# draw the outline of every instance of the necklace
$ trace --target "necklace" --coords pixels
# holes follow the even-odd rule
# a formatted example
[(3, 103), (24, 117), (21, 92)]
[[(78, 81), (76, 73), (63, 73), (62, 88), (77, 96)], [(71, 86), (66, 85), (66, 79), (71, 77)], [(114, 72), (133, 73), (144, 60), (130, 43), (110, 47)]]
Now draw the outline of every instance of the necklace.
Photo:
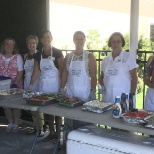
[(79, 57), (82, 56), (84, 51), (80, 50), (77, 51), (76, 49), (74, 52), (75, 55)]

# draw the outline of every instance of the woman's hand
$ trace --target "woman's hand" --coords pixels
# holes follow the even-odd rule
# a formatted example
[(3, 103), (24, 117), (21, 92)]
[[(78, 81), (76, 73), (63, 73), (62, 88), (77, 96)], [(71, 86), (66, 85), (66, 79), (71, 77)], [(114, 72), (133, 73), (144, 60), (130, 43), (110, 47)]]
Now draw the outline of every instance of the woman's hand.
[(104, 94), (105, 92), (105, 87), (100, 85), (101, 84), (98, 84), (98, 88), (99, 94)]
[(60, 88), (60, 92), (59, 90), (60, 94), (65, 95), (65, 91), (64, 88)]

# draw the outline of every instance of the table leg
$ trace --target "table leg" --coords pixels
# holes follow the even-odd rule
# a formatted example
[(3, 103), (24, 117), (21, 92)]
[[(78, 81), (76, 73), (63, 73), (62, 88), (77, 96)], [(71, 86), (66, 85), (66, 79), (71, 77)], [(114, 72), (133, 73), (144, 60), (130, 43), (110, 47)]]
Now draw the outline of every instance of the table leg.
[(75, 130), (77, 126), (76, 127), (77, 124), (77, 120), (74, 120), (73, 118), (73, 130)]
[(39, 111), (37, 109), (36, 114), (36, 134), (34, 138), (34, 139), (30, 152), (30, 154), (32, 154), (35, 144), (36, 143), (39, 132)]
[(58, 116), (58, 118), (56, 128), (57, 142), (55, 147), (54, 150), (53, 154), (56, 154), (57, 151), (60, 146), (60, 139), (61, 135), (60, 137), (61, 129), (61, 121), (62, 123), (61, 117)]

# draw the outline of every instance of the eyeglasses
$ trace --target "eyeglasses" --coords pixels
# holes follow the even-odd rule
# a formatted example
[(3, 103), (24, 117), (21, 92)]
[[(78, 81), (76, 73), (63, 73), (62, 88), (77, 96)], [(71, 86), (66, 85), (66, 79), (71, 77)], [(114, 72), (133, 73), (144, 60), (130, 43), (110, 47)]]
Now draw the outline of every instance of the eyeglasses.
[(115, 44), (115, 43), (119, 44), (123, 42), (120, 40), (116, 40), (118, 41), (111, 41), (111, 43)]

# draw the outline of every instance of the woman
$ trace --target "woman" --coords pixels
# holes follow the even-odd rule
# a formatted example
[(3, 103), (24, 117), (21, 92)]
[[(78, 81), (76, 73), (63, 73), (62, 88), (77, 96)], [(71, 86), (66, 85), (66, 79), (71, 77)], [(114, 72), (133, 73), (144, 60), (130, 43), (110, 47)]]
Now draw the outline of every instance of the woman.
[[(30, 83), (33, 70), (34, 64), (34, 54), (38, 52), (36, 48), (37, 48), (38, 42), (38, 38), (36, 36), (30, 35), (26, 38), (26, 41), (27, 47), (29, 51), (27, 55), (26, 53), (24, 56), (24, 68), (25, 72), (24, 85), (24, 89), (29, 90)], [(39, 74), (31, 89), (33, 91), (38, 91), (39, 89)]]
[[(34, 59), (35, 59), (34, 64), (34, 68), (30, 84), (30, 87), (33, 87), (33, 85), (36, 80), (39, 73), (40, 71), (40, 75), (39, 90), (41, 92), (51, 93), (55, 93), (59, 92), (60, 84), (60, 77), (63, 65), (63, 56), (62, 52), (58, 49), (50, 45), (53, 39), (51, 32), (48, 30), (46, 30), (42, 32), (41, 37), (41, 42), (43, 45), (43, 47), (42, 52), (39, 52), (35, 54)], [(49, 124), (50, 134), (43, 140), (46, 141), (47, 141), (55, 137), (54, 128), (54, 116), (50, 115), (45, 115), (46, 120), (48, 120)], [(58, 117), (55, 117), (56, 124), (58, 124), (57, 119), (58, 121)]]
[[(33, 70), (34, 64), (34, 54), (38, 52), (36, 48), (37, 48), (38, 42), (38, 38), (36, 36), (30, 35), (29, 35), (26, 40), (27, 47), (29, 51), (27, 55), (26, 53), (24, 56), (24, 63), (25, 61), (24, 66), (25, 73), (24, 82), (24, 88), (25, 90), (29, 90), (30, 83)], [(41, 120), (45, 118), (44, 117), (42, 113), (39, 113), (39, 132), (38, 137), (42, 137), (44, 134), (43, 130), (44, 120)], [(31, 91), (39, 91), (39, 74), (31, 89)], [(35, 126), (36, 124), (36, 112), (31, 112), (32, 114), (33, 122)], [(33, 129), (28, 131), (27, 133), (30, 134), (36, 133), (36, 128)]]
[(148, 110), (154, 111), (154, 56), (150, 56), (147, 63), (145, 71), (144, 80), (145, 86), (146, 84), (149, 88), (147, 90), (145, 100), (145, 109)]
[[(66, 85), (66, 95), (71, 98), (72, 96), (72, 98), (76, 97), (83, 101), (94, 100), (96, 99), (95, 93), (96, 85), (96, 62), (95, 58), (93, 54), (89, 52), (84, 50), (84, 46), (86, 39), (86, 38), (85, 34), (81, 31), (76, 31), (73, 36), (73, 41), (75, 45), (75, 51), (66, 55), (66, 57), (64, 61), (64, 66), (62, 76), (61, 87), (60, 91), (63, 95), (65, 92), (64, 93), (65, 83)], [(70, 119), (65, 118), (65, 124), (69, 127), (71, 127), (68, 129), (73, 129), (73, 121)], [(76, 126), (74, 127), (79, 127), (82, 125), (88, 124), (86, 123), (81, 121), (77, 121), (75, 122)]]
[(64, 69), (62, 75), (61, 89), (61, 93), (64, 93), (64, 88), (66, 83), (66, 95), (70, 97), (77, 97), (85, 101), (90, 100), (88, 99), (95, 100), (96, 98), (95, 94), (96, 86), (96, 62), (95, 58), (93, 54), (87, 51), (84, 51), (84, 46), (86, 39), (85, 34), (81, 31), (76, 31), (73, 36), (73, 40), (75, 45), (75, 51), (69, 54), (67, 54), (64, 63)]
[(136, 72), (137, 65), (135, 59), (131, 53), (123, 50), (122, 49), (123, 46), (124, 48), (125, 42), (124, 38), (122, 34), (118, 32), (114, 32), (110, 37), (108, 42), (108, 46), (111, 47), (112, 51), (108, 56), (104, 58), (102, 62), (101, 75), (99, 79), (99, 83), (101, 84), (103, 90), (104, 87), (105, 91), (103, 95), (103, 101), (108, 102), (115, 102), (115, 97), (117, 96), (121, 96), (122, 93), (132, 93), (134, 96), (136, 91), (137, 85), (137, 70)]
[[(12, 78), (11, 79), (11, 88), (23, 88), (22, 75), (23, 77), (23, 61), (21, 55), (18, 54), (18, 49), (17, 51), (16, 43), (14, 39), (9, 37), (9, 38), (4, 39), (4, 41), (2, 42), (0, 58), (0, 76), (4, 76)], [(4, 112), (7, 119), (9, 123), (6, 129), (6, 132), (18, 132), (19, 128), (19, 119), (21, 114), (21, 110), (13, 108), (4, 108)]]

